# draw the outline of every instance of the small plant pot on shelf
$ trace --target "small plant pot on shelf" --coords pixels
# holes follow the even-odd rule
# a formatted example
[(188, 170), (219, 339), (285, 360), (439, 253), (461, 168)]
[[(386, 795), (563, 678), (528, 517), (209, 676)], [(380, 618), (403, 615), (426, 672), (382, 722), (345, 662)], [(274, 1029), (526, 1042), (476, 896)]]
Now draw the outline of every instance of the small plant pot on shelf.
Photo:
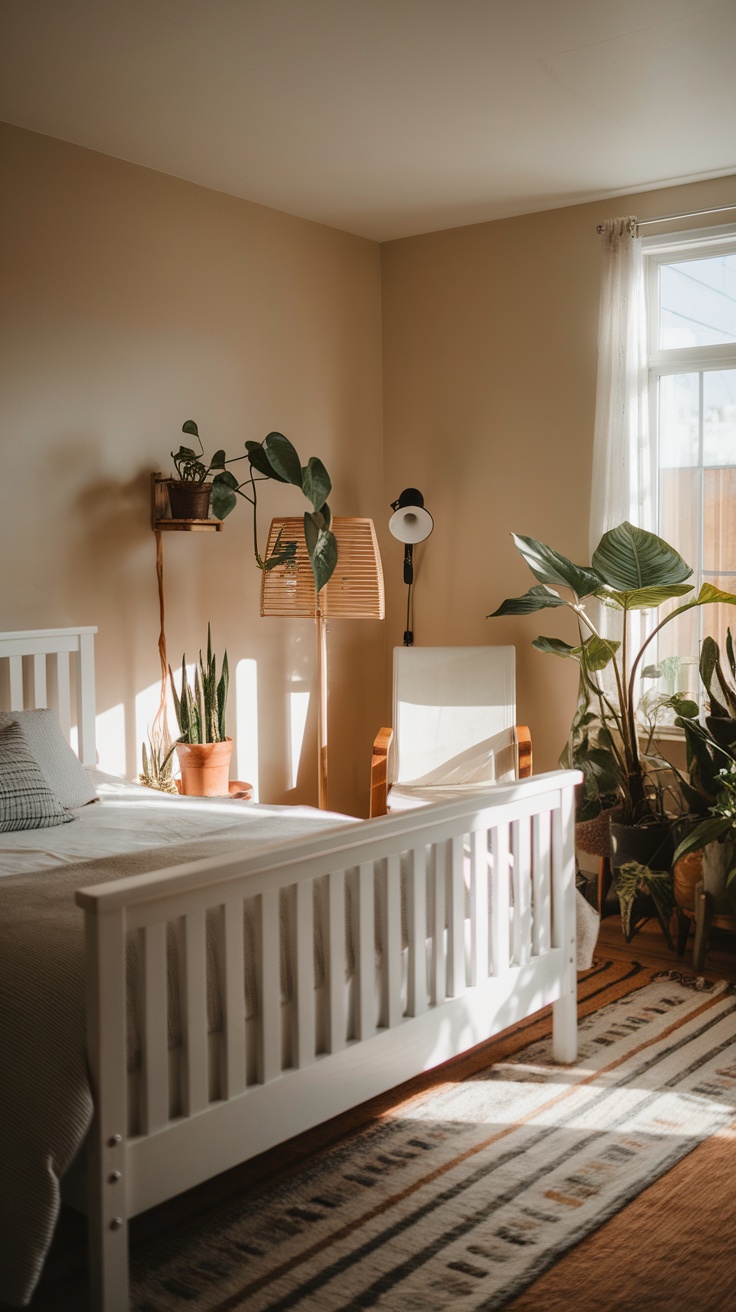
[(229, 774), (233, 743), (232, 738), (227, 738), (223, 741), (211, 743), (176, 743), (176, 751), (181, 771), (181, 791), (185, 796), (218, 797), (229, 796)]
[(174, 480), (168, 480), (167, 485), (172, 519), (188, 520), (205, 520), (209, 518), (212, 483), (195, 484)]

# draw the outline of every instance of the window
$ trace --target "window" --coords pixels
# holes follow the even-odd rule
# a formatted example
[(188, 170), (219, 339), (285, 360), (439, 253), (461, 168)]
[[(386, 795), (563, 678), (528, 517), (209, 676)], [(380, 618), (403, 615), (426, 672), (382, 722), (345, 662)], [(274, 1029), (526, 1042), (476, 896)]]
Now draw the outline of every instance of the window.
[[(650, 430), (652, 437), (652, 483), (659, 535), (676, 547), (693, 568), (696, 589), (704, 580), (729, 591), (736, 591), (736, 227), (644, 240), (647, 273), (647, 297)], [(730, 607), (707, 606), (695, 609), (666, 627), (659, 642), (659, 661), (669, 658), (669, 668), (679, 690), (698, 693), (697, 658), (703, 637), (710, 633), (723, 649), (727, 627), (736, 632), (736, 616)], [(677, 670), (677, 658), (685, 657), (685, 665)]]

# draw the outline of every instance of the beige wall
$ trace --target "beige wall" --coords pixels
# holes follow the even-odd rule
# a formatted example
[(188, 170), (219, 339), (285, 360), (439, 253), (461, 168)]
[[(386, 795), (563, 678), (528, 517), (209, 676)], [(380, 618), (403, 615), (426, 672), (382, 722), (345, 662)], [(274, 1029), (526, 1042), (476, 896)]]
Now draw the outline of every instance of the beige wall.
[[(184, 418), (197, 419), (209, 451), (223, 444), (231, 454), (276, 427), (293, 440), (303, 459), (319, 454), (333, 475), (333, 512), (373, 516), (383, 551), (388, 597), (387, 622), (334, 622), (330, 632), (330, 802), (336, 809), (365, 813), (371, 737), (389, 711), (390, 651), (404, 633), (402, 548), (388, 533), (389, 504), (407, 484), (421, 487), (437, 524), (432, 538), (417, 550), (415, 638), (421, 644), (509, 642), (517, 646), (519, 718), (532, 724), (538, 770), (553, 767), (569, 727), (575, 692), (574, 671), (529, 646), (537, 632), (570, 636), (566, 615), (487, 621), (502, 598), (525, 590), (531, 580), (508, 536), (512, 530), (537, 536), (582, 562), (586, 557), (595, 385), (599, 266), (597, 222), (618, 212), (651, 216), (736, 201), (736, 178), (622, 198), (378, 245), (50, 139), (0, 124), (4, 202), (0, 212), (2, 517), (1, 628), (98, 623), (100, 709), (132, 776), (139, 762), (141, 726), (136, 724), (136, 695), (157, 683), (158, 613), (147, 493), (151, 469), (167, 470)], [(258, 754), (260, 797), (276, 802), (315, 801), (314, 712), (310, 710), (295, 789), (290, 779), (290, 713), (315, 684), (314, 634), (310, 623), (259, 619), (259, 576), (250, 553), (250, 522), (243, 504), (218, 535), (167, 535), (164, 541), (168, 641), (172, 661), (196, 653), (210, 618), (216, 646), (258, 684), (256, 713), (245, 696), (232, 706), (244, 775)], [(268, 486), (263, 494), (262, 539), (272, 514), (301, 512), (302, 498), (294, 489)]]
[[(99, 709), (124, 745), (127, 774), (138, 769), (140, 745), (135, 719), (136, 695), (159, 679), (155, 547), (149, 519), (149, 474), (154, 469), (168, 470), (184, 419), (196, 419), (209, 452), (222, 445), (233, 455), (274, 428), (291, 438), (303, 459), (319, 454), (333, 476), (333, 512), (377, 516), (382, 512), (380, 256), (378, 245), (26, 131), (0, 125), (3, 204), (0, 208), (1, 318), (0, 440), (2, 447), (0, 627), (7, 629), (86, 623), (98, 625)], [(242, 775), (258, 749), (261, 798), (277, 802), (316, 801), (315, 722), (309, 716), (296, 789), (289, 776), (290, 706), (314, 683), (315, 647), (312, 623), (259, 619), (259, 573), (251, 558), (251, 526), (244, 502), (219, 535), (167, 535), (164, 542), (168, 644), (172, 664), (204, 643), (209, 618), (218, 651), (227, 646), (231, 663), (256, 662), (258, 686), (257, 722), (243, 698), (238, 725)], [(329, 636), (331, 667), (331, 805), (357, 813), (366, 810), (370, 742), (381, 712), (383, 627), (379, 622), (335, 622)], [(262, 541), (273, 513), (301, 513), (304, 502), (296, 489), (269, 486), (263, 494)], [(235, 702), (228, 727), (235, 730)]]
[[(640, 219), (736, 202), (736, 177), (567, 208), (393, 242), (383, 246), (384, 378), (384, 425), (386, 500), (394, 499), (407, 484), (421, 488), (436, 525), (432, 537), (418, 549), (414, 631), (417, 644), (513, 643), (517, 648), (517, 717), (532, 726), (536, 770), (553, 769), (567, 735), (575, 704), (576, 680), (573, 665), (534, 651), (529, 642), (540, 633), (572, 639), (569, 613), (546, 612), (525, 618), (485, 619), (505, 597), (522, 594), (533, 581), (508, 535), (516, 532), (540, 538), (581, 564), (589, 560), (588, 527), (596, 376), (600, 241), (595, 224), (615, 215), (633, 213)], [(402, 641), (405, 602), (399, 544), (384, 546), (387, 587), (387, 649)], [(716, 215), (683, 226), (719, 221)]]

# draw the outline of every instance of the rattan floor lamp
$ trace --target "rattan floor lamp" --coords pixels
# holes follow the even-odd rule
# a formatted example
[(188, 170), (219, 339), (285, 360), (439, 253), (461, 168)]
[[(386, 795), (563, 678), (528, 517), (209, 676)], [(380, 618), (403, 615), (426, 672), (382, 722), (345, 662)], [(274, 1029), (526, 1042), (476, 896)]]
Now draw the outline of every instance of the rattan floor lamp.
[(331, 527), (337, 541), (338, 559), (336, 568), (328, 584), (317, 594), (312, 570), (306, 548), (303, 518), (277, 518), (272, 521), (269, 532), (266, 559), (272, 553), (278, 534), (282, 533), (282, 542), (295, 541), (297, 546), (295, 560), (262, 573), (261, 615), (267, 617), (312, 618), (316, 621), (318, 686), (318, 805), (322, 810), (327, 808), (328, 756), (327, 704), (327, 653), (326, 630), (328, 620), (342, 618), (383, 619), (385, 614), (384, 584), (379, 549), (372, 520), (364, 518), (339, 517), (332, 520)]

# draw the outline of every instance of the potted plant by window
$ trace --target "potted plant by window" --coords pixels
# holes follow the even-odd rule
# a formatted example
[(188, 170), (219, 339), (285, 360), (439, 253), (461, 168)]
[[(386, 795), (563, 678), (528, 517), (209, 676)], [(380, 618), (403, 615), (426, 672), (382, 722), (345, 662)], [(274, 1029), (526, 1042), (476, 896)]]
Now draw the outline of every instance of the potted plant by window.
[[(536, 649), (578, 662), (580, 675), (578, 704), (561, 764), (583, 771), (576, 819), (582, 821), (594, 820), (607, 810), (617, 810), (619, 819), (612, 824), (614, 868), (632, 860), (655, 869), (670, 869), (674, 845), (673, 820), (682, 810), (681, 781), (637, 716), (638, 675), (656, 676), (659, 671), (642, 665), (646, 650), (665, 625), (692, 608), (712, 603), (736, 604), (736, 596), (705, 582), (696, 596), (692, 596), (691, 569), (677, 551), (658, 536), (625, 522), (604, 534), (588, 566), (579, 566), (534, 538), (514, 535), (514, 541), (538, 582), (524, 596), (505, 600), (493, 615), (521, 615), (564, 606), (574, 614), (578, 640), (573, 645), (556, 638), (538, 637), (532, 644)], [(644, 641), (634, 645), (631, 618), (637, 610), (660, 610), (665, 602), (687, 597), (655, 622)], [(603, 635), (589, 605), (592, 598), (620, 615), (621, 639), (615, 641)], [(666, 699), (669, 706), (686, 717), (697, 715), (697, 704), (675, 696)]]
[(225, 716), (229, 684), (228, 652), (224, 653), (219, 681), (216, 672), (216, 661), (211, 649), (211, 631), (208, 623), (206, 663), (200, 650), (198, 663), (195, 667), (193, 687), (189, 684), (186, 666), (186, 656), (182, 658), (180, 694), (176, 689), (171, 668), (169, 674), (180, 736), (175, 746), (181, 770), (182, 793), (194, 796), (227, 796), (229, 789), (229, 773), (233, 744), (225, 732)]
[[(676, 723), (685, 731), (689, 780), (685, 793), (690, 809), (684, 827), (688, 830), (674, 853), (675, 896), (681, 912), (694, 911), (697, 887), (701, 882), (714, 914), (732, 916), (736, 910), (735, 888), (736, 872), (736, 663), (730, 629), (726, 643), (727, 670), (723, 669), (719, 647), (712, 637), (704, 638), (699, 664), (700, 674), (709, 699), (709, 712), (702, 723), (696, 718), (679, 717)], [(680, 919), (681, 934), (687, 928)]]

